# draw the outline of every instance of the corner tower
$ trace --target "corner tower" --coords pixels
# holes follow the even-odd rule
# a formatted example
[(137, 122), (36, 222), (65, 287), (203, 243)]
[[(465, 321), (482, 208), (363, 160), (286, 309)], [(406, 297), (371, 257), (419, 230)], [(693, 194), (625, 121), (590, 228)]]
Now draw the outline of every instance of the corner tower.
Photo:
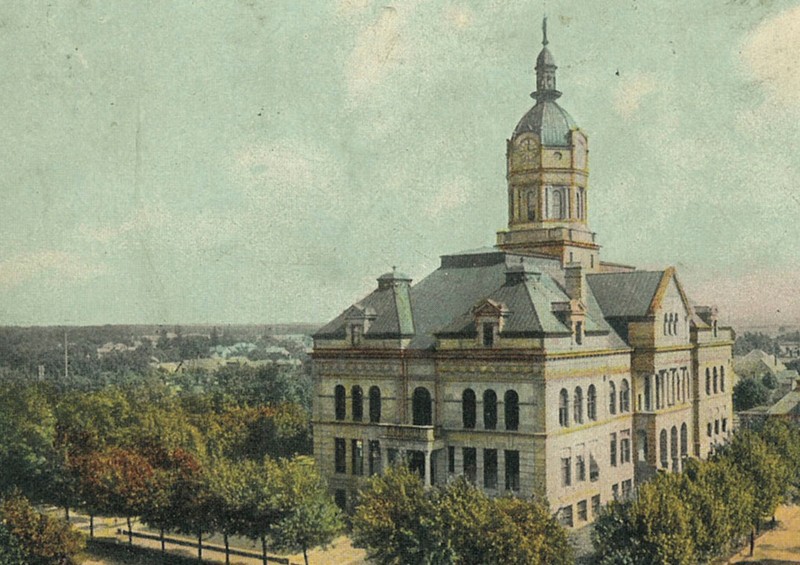
[(508, 228), (497, 233), (497, 244), (501, 249), (521, 253), (543, 254), (560, 258), (563, 266), (572, 263), (580, 263), (588, 272), (599, 269), (599, 247), (595, 242), (595, 235), (588, 227), (588, 141), (567, 112), (555, 102), (561, 95), (556, 86), (556, 63), (548, 48), (546, 17), (543, 21), (543, 47), (536, 61), (536, 91), (531, 94), (537, 103), (521, 118), (507, 144)]

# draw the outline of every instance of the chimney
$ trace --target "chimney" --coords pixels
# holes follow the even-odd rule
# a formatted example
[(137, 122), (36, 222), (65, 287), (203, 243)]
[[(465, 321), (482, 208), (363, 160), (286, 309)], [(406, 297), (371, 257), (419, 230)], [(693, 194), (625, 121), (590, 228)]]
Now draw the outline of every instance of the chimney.
[(585, 303), (585, 287), (586, 283), (582, 265), (579, 263), (573, 263), (568, 264), (565, 268), (565, 281), (566, 293), (570, 299), (581, 303)]

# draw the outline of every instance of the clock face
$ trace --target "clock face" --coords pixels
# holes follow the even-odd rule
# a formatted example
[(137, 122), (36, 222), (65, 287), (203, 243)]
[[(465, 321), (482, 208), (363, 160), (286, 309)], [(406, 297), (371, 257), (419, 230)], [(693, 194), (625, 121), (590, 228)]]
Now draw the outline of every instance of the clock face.
[(534, 168), (538, 163), (538, 144), (535, 139), (529, 138), (523, 138), (517, 146), (513, 156), (512, 167)]

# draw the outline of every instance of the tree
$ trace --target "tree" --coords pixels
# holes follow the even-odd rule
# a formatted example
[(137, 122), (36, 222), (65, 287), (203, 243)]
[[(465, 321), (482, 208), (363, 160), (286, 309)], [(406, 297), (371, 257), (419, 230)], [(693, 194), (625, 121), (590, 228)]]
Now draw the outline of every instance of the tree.
[(306, 565), (308, 565), (308, 550), (318, 546), (327, 546), (341, 530), (343, 526), (338, 509), (328, 493), (327, 488), (312, 459), (307, 457), (299, 457), (295, 459), (283, 461), (279, 474), (279, 496), (278, 505), (282, 516), (275, 526), (273, 533), (276, 548), (292, 551), (302, 551)]
[(721, 456), (740, 471), (741, 481), (739, 488), (746, 489), (753, 495), (755, 503), (753, 508), (752, 523), (758, 526), (761, 518), (773, 514), (777, 506), (784, 498), (786, 491), (786, 486), (789, 476), (789, 470), (780, 456), (771, 450), (766, 442), (756, 433), (747, 429), (739, 431), (725, 448)]
[(129, 535), (129, 543), (132, 543), (131, 518), (145, 512), (153, 493), (154, 483), (154, 470), (149, 461), (139, 453), (116, 447), (110, 447), (102, 451), (98, 451), (76, 458), (74, 464), (80, 478), (80, 490), (84, 504), (91, 517), (98, 515), (126, 517)]
[(790, 497), (796, 500), (800, 495), (800, 428), (794, 427), (784, 421), (771, 418), (766, 423), (761, 433), (762, 438), (771, 448), (773, 452), (779, 454), (786, 463), (789, 471)]
[(503, 528), (490, 528), (491, 545), (501, 548), (499, 562), (506, 563), (553, 565), (566, 565), (574, 562), (573, 553), (565, 528), (561, 526), (550, 512), (546, 503), (533, 499), (525, 499), (514, 497), (496, 499), (495, 504), (499, 511), (498, 516), (503, 516)]
[(768, 372), (762, 376), (761, 382), (765, 387), (771, 391), (775, 390), (778, 386), (778, 381), (777, 377), (773, 374)]
[(74, 563), (73, 557), (83, 549), (85, 545), (84, 537), (78, 532), (70, 527), (66, 521), (54, 518), (38, 513), (24, 497), (16, 494), (5, 500), (0, 506), (0, 517), (10, 533), (18, 542), (18, 547), (25, 555), (25, 564), (30, 565), (50, 565), (54, 563)]
[(0, 565), (26, 565), (27, 563), (25, 554), (18, 539), (14, 536), (4, 524), (0, 521)]
[(419, 477), (400, 464), (387, 470), (385, 474), (370, 478), (365, 489), (361, 491), (359, 502), (352, 520), (354, 546), (367, 549), (368, 558), (384, 565), (424, 565), (431, 562), (431, 558), (438, 550), (438, 542), (430, 528), (434, 521), (435, 508)]
[(47, 484), (49, 462), (54, 455), (55, 421), (50, 407), (43, 393), (35, 386), (24, 384), (17, 384), (0, 387), (0, 470), (0, 494), (18, 489), (28, 496), (40, 496)]
[(762, 405), (767, 403), (769, 399), (769, 390), (760, 382), (752, 378), (744, 378), (735, 385), (733, 391), (733, 403), (735, 411), (739, 411), (748, 410), (756, 406)]
[(691, 565), (697, 562), (691, 519), (691, 511), (682, 498), (680, 491), (681, 477), (673, 474), (662, 474), (641, 486), (635, 500), (622, 503), (613, 501), (604, 508), (597, 519), (592, 539), (596, 552), (596, 562), (609, 565), (619, 563), (632, 564), (645, 563), (669, 565)]

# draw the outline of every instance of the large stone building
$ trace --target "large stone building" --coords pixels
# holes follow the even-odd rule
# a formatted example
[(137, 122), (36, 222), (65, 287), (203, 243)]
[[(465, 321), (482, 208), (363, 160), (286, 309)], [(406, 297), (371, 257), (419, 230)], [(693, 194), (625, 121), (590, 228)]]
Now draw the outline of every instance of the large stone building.
[(658, 471), (679, 471), (687, 457), (703, 457), (732, 430), (732, 330), (718, 326), (716, 309), (690, 304), (673, 268), (648, 272), (602, 261), (595, 235), (589, 228), (588, 139), (557, 101), (556, 66), (545, 35), (536, 66), (535, 105), (521, 118), (507, 143), (508, 228), (498, 233), (496, 246), (443, 256), (439, 268), (416, 284), (396, 270), (379, 276), (375, 290), (320, 329), (315, 335), (314, 454), (340, 505), (350, 504), (362, 481), (402, 457), (429, 484), (440, 484), (461, 473), (491, 494), (545, 495), (564, 523), (577, 526), (592, 520), (601, 504), (630, 494), (635, 486)]

